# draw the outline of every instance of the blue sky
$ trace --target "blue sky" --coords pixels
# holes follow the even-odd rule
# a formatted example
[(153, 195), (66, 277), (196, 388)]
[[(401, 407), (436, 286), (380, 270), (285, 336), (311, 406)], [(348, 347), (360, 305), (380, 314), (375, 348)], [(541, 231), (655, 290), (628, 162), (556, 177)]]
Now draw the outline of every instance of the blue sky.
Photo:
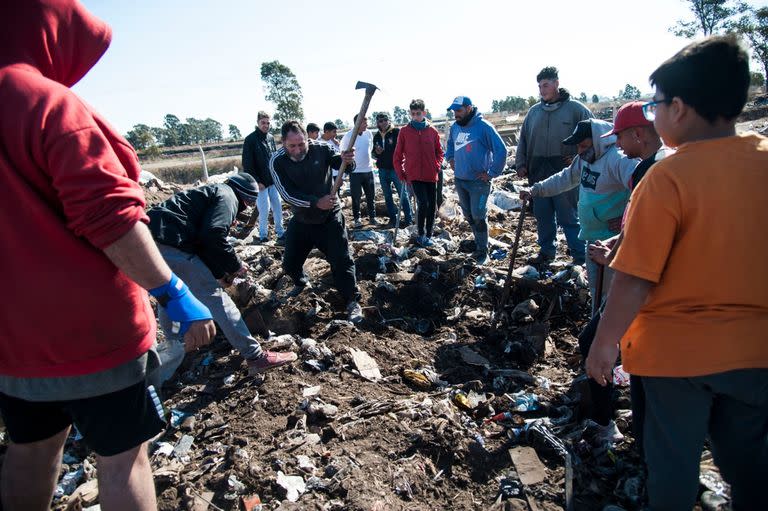
[(104, 57), (74, 89), (124, 133), (137, 123), (161, 126), (163, 115), (216, 119), (224, 125), (236, 124), (244, 135), (253, 130), (257, 111), (274, 109), (265, 99), (260, 74), (260, 63), (277, 59), (292, 69), (304, 91), (305, 121), (320, 123), (342, 117), (349, 124), (363, 97), (354, 87), (357, 80), (370, 81), (383, 89), (375, 95), (370, 109), (391, 111), (395, 105), (406, 107), (412, 98), (423, 98), (434, 115), (440, 115), (456, 95), (469, 95), (481, 110), (490, 110), (492, 100), (512, 95), (527, 97), (537, 94), (535, 74), (547, 64), (560, 68), (560, 83), (572, 92), (613, 96), (628, 82), (650, 93), (647, 77), (656, 66), (687, 43), (669, 33), (667, 28), (687, 13), (685, 3), (676, 0), (616, 1), (550, 1), (546, 2), (389, 0), (374, 2), (288, 0), (283, 2), (177, 0), (118, 2), (114, 0), (84, 0), (85, 6), (113, 27), (113, 43)]

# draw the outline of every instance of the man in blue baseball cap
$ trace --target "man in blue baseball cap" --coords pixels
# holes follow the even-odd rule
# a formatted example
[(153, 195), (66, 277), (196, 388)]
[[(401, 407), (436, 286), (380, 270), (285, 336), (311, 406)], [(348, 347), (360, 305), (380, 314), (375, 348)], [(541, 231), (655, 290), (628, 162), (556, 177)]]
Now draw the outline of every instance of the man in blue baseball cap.
[(486, 220), (487, 202), (490, 192), (491, 179), (500, 176), (504, 168), (507, 154), (505, 145), (492, 124), (485, 120), (477, 108), (468, 96), (457, 96), (447, 110), (453, 111), (456, 122), (451, 126), (447, 142), (445, 157), (454, 171), (456, 190), (463, 213), (473, 232), (477, 250), (472, 255), (479, 265), (487, 262), (488, 246), (488, 229)]

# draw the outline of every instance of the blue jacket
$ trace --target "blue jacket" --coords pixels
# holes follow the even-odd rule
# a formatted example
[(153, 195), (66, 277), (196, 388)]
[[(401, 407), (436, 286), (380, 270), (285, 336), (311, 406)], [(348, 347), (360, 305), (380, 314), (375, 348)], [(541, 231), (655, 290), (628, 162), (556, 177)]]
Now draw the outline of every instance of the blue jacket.
[(467, 180), (475, 180), (478, 173), (487, 172), (492, 177), (498, 177), (502, 172), (506, 163), (507, 151), (502, 139), (491, 123), (483, 119), (482, 115), (477, 109), (474, 115), (467, 125), (462, 127), (455, 123), (451, 126), (445, 154), (446, 161), (454, 160), (454, 172), (455, 178)]

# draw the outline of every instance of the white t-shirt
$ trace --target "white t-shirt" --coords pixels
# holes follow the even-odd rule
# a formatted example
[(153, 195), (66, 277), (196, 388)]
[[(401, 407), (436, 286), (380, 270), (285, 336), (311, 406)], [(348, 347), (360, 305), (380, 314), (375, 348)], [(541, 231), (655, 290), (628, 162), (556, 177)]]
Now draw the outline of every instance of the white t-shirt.
[[(373, 136), (371, 131), (367, 130), (358, 135), (355, 141), (355, 169), (352, 173), (358, 173), (373, 172), (371, 152), (372, 152)], [(340, 146), (342, 151), (347, 150), (352, 134), (352, 129), (343, 136)]]

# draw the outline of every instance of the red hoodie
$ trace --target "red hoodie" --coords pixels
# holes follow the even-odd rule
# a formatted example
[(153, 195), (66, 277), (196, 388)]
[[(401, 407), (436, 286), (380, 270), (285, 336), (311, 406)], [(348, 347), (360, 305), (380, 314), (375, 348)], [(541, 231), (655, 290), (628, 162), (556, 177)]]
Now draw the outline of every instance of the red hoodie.
[(443, 159), (443, 153), (438, 132), (431, 124), (422, 130), (418, 130), (409, 124), (400, 129), (400, 131), (393, 157), (393, 165), (400, 180), (431, 182), (436, 183), (438, 179), (438, 172)]
[(111, 29), (72, 0), (0, 1), (0, 210), (0, 238), (3, 244), (0, 278), (4, 294), (0, 311), (0, 374), (18, 377), (45, 377), (82, 375), (109, 369), (139, 356), (150, 348), (155, 338), (155, 322), (146, 292), (112, 264), (102, 250), (123, 236), (138, 221), (146, 222), (144, 193), (137, 183), (140, 168), (135, 151), (111, 126), (68, 88), (80, 80), (105, 52), (111, 39)]

